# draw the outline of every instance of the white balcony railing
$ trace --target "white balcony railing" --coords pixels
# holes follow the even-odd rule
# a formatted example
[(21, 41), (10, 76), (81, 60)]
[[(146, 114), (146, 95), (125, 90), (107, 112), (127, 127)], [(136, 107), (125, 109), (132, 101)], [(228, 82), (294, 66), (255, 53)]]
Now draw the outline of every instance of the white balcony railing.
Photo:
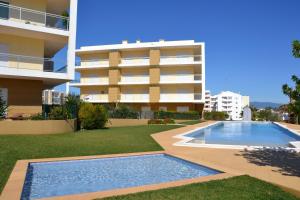
[(160, 96), (160, 101), (163, 102), (193, 102), (194, 100), (193, 93), (161, 93)]
[(160, 64), (188, 64), (201, 61), (201, 55), (178, 55), (176, 56), (161, 56), (160, 59)]
[(130, 94), (122, 93), (121, 96), (121, 101), (128, 102), (148, 102), (149, 100), (149, 94)]
[(121, 61), (121, 65), (149, 65), (150, 61), (149, 63), (150, 58), (148, 57), (128, 57), (126, 58), (122, 58)]
[(53, 14), (25, 8), (11, 5), (3, 3), (0, 3), (0, 19), (10, 20), (15, 21), (22, 22), (26, 24), (41, 26), (58, 29), (67, 30), (69, 29), (69, 17)]
[(47, 72), (64, 73), (68, 72), (67, 71), (67, 66), (65, 61), (57, 60), (56, 59), (36, 57), (19, 55), (13, 54), (0, 53), (0, 67), (12, 68), (21, 69), (35, 70)]
[(77, 66), (80, 67), (108, 67), (109, 65), (109, 59), (88, 59), (86, 60), (81, 60), (81, 61), (76, 63)]
[(91, 102), (108, 102), (108, 94), (88, 94), (90, 95), (85, 95), (83, 98), (84, 101)]
[(121, 76), (121, 83), (149, 83), (149, 75), (141, 76), (142, 75), (137, 75), (135, 76)]

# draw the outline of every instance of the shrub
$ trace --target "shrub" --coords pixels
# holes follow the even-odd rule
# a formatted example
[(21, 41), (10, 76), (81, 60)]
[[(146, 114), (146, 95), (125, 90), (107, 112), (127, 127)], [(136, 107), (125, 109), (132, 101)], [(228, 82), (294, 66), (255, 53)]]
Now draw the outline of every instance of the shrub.
[(108, 120), (108, 114), (106, 109), (101, 105), (95, 105), (88, 103), (84, 103), (80, 106), (79, 113), (79, 118), (81, 122), (81, 127), (84, 129), (89, 129), (87, 130), (95, 129), (104, 128), (104, 127)]
[(193, 120), (200, 119), (200, 113), (196, 111), (182, 112), (166, 111), (161, 111), (163, 110), (155, 112), (154, 113), (154, 118), (157, 119), (164, 119), (168, 118), (177, 119), (189, 119)]
[(0, 119), (1, 119), (5, 118), (7, 113), (7, 109), (8, 107), (6, 102), (0, 97)]
[(173, 119), (167, 118), (163, 120), (164, 124), (175, 124), (175, 120)]
[(204, 119), (209, 120), (226, 120), (228, 118), (228, 114), (227, 114), (223, 112), (211, 111), (213, 112), (205, 112), (204, 115)]
[(45, 117), (40, 113), (33, 115), (29, 118), (32, 120), (45, 120)]
[(164, 123), (163, 120), (159, 119), (150, 119), (149, 121), (148, 119), (148, 124), (163, 124)]
[(148, 124), (175, 124), (175, 120), (167, 118), (165, 119), (161, 120), (163, 119), (152, 119), (148, 120)]
[(68, 119), (69, 114), (68, 113), (66, 109), (62, 106), (55, 106), (57, 107), (53, 107), (50, 112), (49, 115), (49, 119), (54, 120), (61, 120)]
[(124, 105), (119, 105), (119, 107), (110, 111), (110, 117), (113, 118), (130, 119), (137, 119), (139, 116), (139, 112), (136, 111), (132, 109), (128, 106)]

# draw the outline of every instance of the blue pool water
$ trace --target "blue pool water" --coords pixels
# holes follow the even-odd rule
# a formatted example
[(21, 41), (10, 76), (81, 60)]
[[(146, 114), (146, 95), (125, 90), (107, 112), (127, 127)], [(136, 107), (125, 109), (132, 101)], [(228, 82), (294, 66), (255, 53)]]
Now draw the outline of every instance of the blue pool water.
[(35, 163), (30, 163), (28, 169), (22, 195), (22, 200), (29, 199), (34, 199), (65, 195), (84, 193), (139, 186), (143, 185), (154, 184), (192, 178), (211, 175), (220, 173), (221, 172), (199, 165), (174, 157), (164, 154), (152, 154), (150, 155), (132, 156), (124, 157), (108, 158), (84, 160)]
[(188, 142), (191, 143), (218, 144), (231, 145), (237, 145), (258, 146), (281, 147), (287, 147), (291, 141), (295, 141), (300, 140), (300, 137), (289, 131), (273, 123), (263, 122), (222, 122), (203, 129), (201, 129), (185, 135), (194, 139)]

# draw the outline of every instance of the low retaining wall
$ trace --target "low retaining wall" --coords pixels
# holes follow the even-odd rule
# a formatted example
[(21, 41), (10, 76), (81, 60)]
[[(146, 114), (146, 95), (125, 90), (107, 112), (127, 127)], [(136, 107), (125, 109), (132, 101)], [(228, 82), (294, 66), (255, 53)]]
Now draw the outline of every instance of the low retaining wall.
[(0, 135), (17, 134), (52, 134), (61, 133), (72, 132), (75, 130), (76, 126), (76, 120), (17, 120), (13, 121), (7, 120), (3, 121), (0, 121)]
[(148, 123), (148, 119), (109, 119), (108, 124), (107, 122), (107, 127), (115, 127), (130, 126), (147, 125)]

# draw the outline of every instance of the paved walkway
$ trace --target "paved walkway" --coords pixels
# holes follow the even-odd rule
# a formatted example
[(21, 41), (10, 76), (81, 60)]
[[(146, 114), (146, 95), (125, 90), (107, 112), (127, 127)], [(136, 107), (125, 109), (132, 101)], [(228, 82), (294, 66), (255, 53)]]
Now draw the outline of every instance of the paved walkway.
[[(175, 146), (173, 144), (181, 139), (174, 138), (174, 136), (194, 129), (198, 127), (202, 127), (214, 123), (212, 121), (184, 127), (155, 134), (151, 136), (168, 152), (172, 154), (192, 161), (236, 175), (245, 174), (276, 184), (300, 197), (300, 154), (293, 153), (284, 151), (266, 150), (249, 151), (243, 150), (221, 149)], [(300, 130), (300, 125), (288, 125), (290, 129)]]

